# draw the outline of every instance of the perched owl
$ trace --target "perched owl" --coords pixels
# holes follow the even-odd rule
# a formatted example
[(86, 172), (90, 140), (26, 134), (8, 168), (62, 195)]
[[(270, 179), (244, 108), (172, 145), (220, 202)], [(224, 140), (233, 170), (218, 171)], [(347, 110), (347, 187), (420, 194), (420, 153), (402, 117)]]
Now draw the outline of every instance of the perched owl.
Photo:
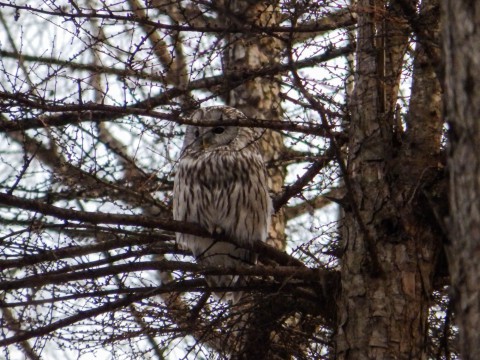
[[(255, 240), (266, 241), (272, 210), (272, 205), (267, 186), (267, 174), (257, 141), (261, 133), (251, 128), (230, 126), (223, 126), (221, 121), (245, 118), (244, 114), (235, 108), (224, 106), (212, 106), (196, 110), (191, 116), (194, 121), (217, 121), (218, 125), (211, 127), (188, 126), (174, 181), (173, 214), (175, 220), (200, 224), (212, 234), (223, 235), (241, 245), (252, 244)], [(258, 258), (251, 251), (221, 240), (209, 238), (177, 233), (177, 243), (191, 250), (199, 263), (209, 265), (219, 265), (230, 267), (240, 264), (255, 264)], [(212, 286), (228, 286), (240, 283), (243, 279), (233, 276), (224, 275), (220, 276), (208, 276), (206, 280)], [(237, 301), (240, 295), (236, 294), (225, 294), (228, 300)]]

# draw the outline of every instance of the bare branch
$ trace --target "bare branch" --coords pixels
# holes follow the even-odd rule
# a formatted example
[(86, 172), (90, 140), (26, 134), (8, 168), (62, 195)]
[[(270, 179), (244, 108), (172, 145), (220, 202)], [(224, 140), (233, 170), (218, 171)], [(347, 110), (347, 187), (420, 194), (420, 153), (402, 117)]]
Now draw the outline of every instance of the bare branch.
[(215, 24), (212, 26), (197, 26), (188, 24), (184, 25), (175, 25), (162, 23), (158, 21), (151, 20), (147, 17), (140, 17), (130, 13), (126, 15), (117, 15), (116, 11), (94, 10), (96, 11), (66, 12), (60, 8), (56, 11), (47, 10), (40, 8), (36, 8), (29, 5), (18, 5), (2, 2), (0, 2), (0, 6), (8, 8), (13, 8), (19, 11), (27, 11), (40, 14), (75, 19), (99, 19), (123, 21), (137, 24), (150, 26), (157, 29), (188, 32), (215, 33), (247, 33), (245, 34), (260, 33), (272, 34), (279, 33), (318, 33), (324, 31), (331, 30), (331, 22), (321, 23), (316, 22), (304, 25), (299, 25), (295, 27), (285, 26), (269, 26), (261, 27), (254, 24), (246, 24), (242, 26), (241, 24), (225, 27), (220, 27)]
[(332, 203), (332, 198), (339, 199), (343, 198), (345, 195), (345, 189), (341, 188), (333, 189), (328, 192), (324, 194), (319, 195), (314, 198), (310, 200), (304, 201), (296, 205), (290, 206), (285, 207), (285, 215), (287, 219), (293, 219), (306, 213), (312, 213), (316, 210), (320, 209)]
[(293, 197), (300, 193), (306, 185), (308, 185), (319, 172), (332, 160), (335, 155), (335, 151), (332, 145), (319, 159), (312, 163), (306, 172), (293, 184), (287, 187), (285, 191), (281, 195), (276, 197), (273, 201), (275, 211), (277, 211), (281, 208)]

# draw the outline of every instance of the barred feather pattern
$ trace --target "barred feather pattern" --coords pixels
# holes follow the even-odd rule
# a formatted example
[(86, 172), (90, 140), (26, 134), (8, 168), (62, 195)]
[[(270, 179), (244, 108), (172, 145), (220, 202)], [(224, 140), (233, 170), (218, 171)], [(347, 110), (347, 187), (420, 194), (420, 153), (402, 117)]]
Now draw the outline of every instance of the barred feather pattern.
[[(218, 121), (220, 125), (212, 127), (191, 126), (187, 127), (182, 153), (178, 165), (174, 182), (173, 215), (175, 220), (198, 223), (213, 234), (217, 234), (216, 239), (177, 233), (177, 242), (182, 246), (192, 251), (198, 263), (231, 267), (241, 264), (256, 264), (257, 258), (252, 252), (231, 243), (218, 240), (219, 235), (225, 235), (226, 239), (231, 239), (241, 246), (252, 244), (255, 240), (266, 241), (272, 210), (272, 205), (267, 186), (267, 174), (257, 141), (260, 135), (255, 129), (231, 126), (221, 126), (222, 120), (245, 118), (244, 114), (237, 109), (225, 106), (215, 106), (196, 110), (192, 115), (192, 119), (196, 121), (209, 120)], [(207, 277), (207, 282), (213, 286), (227, 286), (241, 282), (243, 279), (226, 275)], [(234, 301), (241, 295), (233, 295)]]

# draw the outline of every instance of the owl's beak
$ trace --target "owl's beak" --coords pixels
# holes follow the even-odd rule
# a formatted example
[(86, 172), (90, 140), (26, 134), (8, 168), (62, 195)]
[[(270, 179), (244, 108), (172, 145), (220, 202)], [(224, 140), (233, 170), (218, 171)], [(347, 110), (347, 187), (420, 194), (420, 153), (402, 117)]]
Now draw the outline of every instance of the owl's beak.
[(202, 146), (204, 150), (208, 148), (212, 145), (212, 138), (211, 134), (207, 133), (203, 135), (201, 140), (202, 142)]

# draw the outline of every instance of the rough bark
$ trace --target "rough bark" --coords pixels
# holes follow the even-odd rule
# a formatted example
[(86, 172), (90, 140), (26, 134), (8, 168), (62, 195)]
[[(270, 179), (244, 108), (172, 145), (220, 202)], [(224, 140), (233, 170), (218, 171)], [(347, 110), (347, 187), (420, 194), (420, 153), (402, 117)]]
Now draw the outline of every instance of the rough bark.
[[(236, 331), (237, 337), (235, 348), (231, 353), (231, 359), (290, 359), (290, 351), (284, 351), (277, 332), (281, 329), (281, 318), (286, 316), (285, 310), (279, 304), (275, 297), (256, 296), (253, 300), (244, 306), (244, 314), (239, 317), (233, 327)], [(227, 44), (223, 59), (224, 63), (224, 74), (240, 80), (244, 74), (280, 63), (282, 44), (275, 36), (263, 34), (233, 33), (226, 37)], [(228, 84), (229, 93), (225, 95), (227, 104), (239, 109), (251, 118), (261, 120), (281, 120), (283, 112), (281, 106), (279, 76), (271, 77), (258, 77), (240, 84)], [(279, 20), (278, 5), (277, 1), (265, 2), (253, 2), (242, 0), (235, 0), (227, 3), (224, 9), (226, 17), (226, 25), (247, 24), (254, 26), (272, 26), (277, 24)], [(284, 146), (281, 134), (267, 129), (263, 135), (260, 143), (263, 157), (266, 164), (272, 164), (279, 158)], [(273, 215), (267, 243), (279, 249), (285, 249), (285, 223), (284, 210), (282, 209)], [(281, 167), (269, 166), (269, 189), (274, 194), (281, 193), (284, 182), (285, 169)]]
[(449, 155), (451, 228), (450, 236), (451, 242), (451, 253), (450, 262), (452, 281), (455, 293), (457, 323), (460, 329), (460, 348), (464, 359), (476, 359), (480, 353), (480, 335), (478, 328), (480, 321), (480, 264), (478, 260), (480, 256), (480, 155), (479, 151), (480, 137), (480, 47), (480, 4), (474, 1), (456, 0), (444, 0), (443, 5), (444, 24), (443, 33), (445, 64), (445, 87), (446, 113), (449, 126), (450, 151)]
[[(393, 112), (398, 86), (398, 76), (400, 57), (405, 45), (405, 21), (399, 21), (397, 30), (392, 29), (394, 20), (384, 24), (383, 15), (388, 16), (384, 1), (358, 1), (358, 16), (357, 53), (355, 87), (351, 104), (351, 121), (348, 165), (345, 181), (348, 190), (349, 208), (346, 208), (343, 235), (343, 254), (341, 261), (342, 292), (338, 302), (337, 355), (339, 359), (426, 359), (426, 335), (429, 298), (432, 288), (431, 281), (439, 245), (438, 236), (429, 220), (418, 216), (429, 210), (423, 197), (424, 191), (436, 177), (439, 142), (424, 138), (436, 152), (422, 153), (410, 143), (420, 141), (418, 134), (411, 134), (411, 141), (406, 141), (400, 124), (396, 123)], [(419, 59), (415, 66), (412, 99), (416, 97), (419, 104), (425, 105), (433, 97), (439, 99), (439, 84), (432, 81), (427, 91), (418, 86), (434, 75), (432, 67), (424, 66)], [(437, 132), (431, 136), (438, 140), (442, 130), (438, 128), (440, 101), (431, 103), (432, 114), (419, 113), (413, 104), (409, 112), (412, 123), (427, 124), (434, 122)], [(395, 38), (383, 41), (386, 31)], [(433, 168), (431, 173), (425, 173), (425, 166)]]

